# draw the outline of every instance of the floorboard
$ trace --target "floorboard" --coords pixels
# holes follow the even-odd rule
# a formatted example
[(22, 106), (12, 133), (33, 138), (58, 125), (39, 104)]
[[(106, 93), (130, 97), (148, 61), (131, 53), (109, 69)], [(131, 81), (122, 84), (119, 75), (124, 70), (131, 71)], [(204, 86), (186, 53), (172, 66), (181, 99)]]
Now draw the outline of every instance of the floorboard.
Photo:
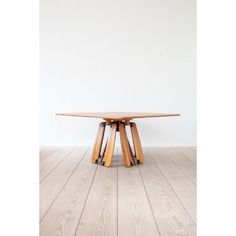
[(195, 223), (191, 219), (180, 201), (171, 187), (163, 174), (160, 170), (155, 164), (149, 153), (144, 149), (145, 161), (145, 165), (139, 165), (138, 167), (143, 180), (144, 185), (153, 211), (155, 219), (157, 223), (161, 236), (177, 235), (188, 236), (192, 236), (196, 235)]
[(180, 152), (179, 152), (172, 148), (162, 148), (162, 150), (166, 152), (168, 156), (183, 172), (189, 177), (192, 182), (196, 184), (196, 167), (194, 163), (184, 155)]
[(196, 185), (189, 180), (188, 176), (169, 159), (168, 155), (164, 152), (162, 148), (149, 148), (148, 150), (154, 161), (168, 181), (172, 188), (178, 196), (186, 210), (189, 214), (194, 222), (196, 223)]
[(191, 148), (181, 147), (182, 148), (178, 147), (173, 149), (179, 152), (184, 155), (184, 156), (190, 160), (196, 165), (197, 161), (196, 155), (196, 151), (193, 151), (195, 150)]
[(139, 171), (137, 166), (133, 166), (129, 168), (125, 168), (123, 165), (123, 159), (121, 155), (121, 151), (122, 150), (118, 149), (118, 210), (118, 236), (123, 236), (127, 235), (132, 236), (156, 235), (160, 235), (154, 218), (153, 213), (146, 194)]
[(40, 164), (42, 164), (45, 160), (49, 158), (49, 156), (55, 153), (55, 152), (60, 150), (62, 148), (60, 147), (41, 147), (40, 150), (39, 154), (40, 160)]
[(74, 236), (76, 231), (77, 226), (83, 210), (85, 204), (97, 169), (97, 165), (91, 164), (91, 150), (82, 160), (68, 182), (43, 219), (40, 226), (40, 236)]
[(60, 150), (59, 150), (50, 156), (50, 158), (48, 158), (40, 164), (40, 182), (50, 174), (50, 172), (54, 170), (61, 161), (65, 158), (72, 152), (74, 148), (68, 147), (70, 148), (63, 148)]
[(117, 158), (113, 157), (112, 167), (106, 168), (103, 166), (98, 166), (97, 170), (86, 204), (77, 229), (76, 236), (86, 235), (101, 236), (105, 235), (110, 236), (117, 236)]
[(91, 163), (91, 149), (82, 148), (48, 147), (43, 147), (40, 152), (40, 236), (163, 236), (196, 236), (196, 147), (144, 148), (144, 164), (133, 166), (129, 168), (124, 167), (120, 148), (116, 149), (111, 168), (109, 168)]
[(81, 147), (82, 148), (77, 148), (72, 151), (68, 156), (65, 162), (65, 160), (64, 160), (44, 179), (40, 185), (40, 220), (42, 219), (48, 210), (51, 205), (58, 195), (71, 176), (83, 157), (86, 153), (88, 149), (89, 148), (85, 148)]

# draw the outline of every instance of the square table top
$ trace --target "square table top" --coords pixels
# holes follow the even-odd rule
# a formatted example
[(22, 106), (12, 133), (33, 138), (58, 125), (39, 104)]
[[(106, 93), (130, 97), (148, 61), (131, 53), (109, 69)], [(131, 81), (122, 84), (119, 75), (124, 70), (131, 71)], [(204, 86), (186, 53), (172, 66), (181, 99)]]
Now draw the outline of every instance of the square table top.
[(180, 114), (162, 113), (155, 113), (137, 112), (77, 112), (73, 113), (56, 113), (56, 115), (67, 116), (83, 117), (94, 118), (100, 118), (106, 120), (118, 120), (116, 121), (123, 120), (129, 120), (137, 118), (142, 118), (161, 117), (180, 116)]

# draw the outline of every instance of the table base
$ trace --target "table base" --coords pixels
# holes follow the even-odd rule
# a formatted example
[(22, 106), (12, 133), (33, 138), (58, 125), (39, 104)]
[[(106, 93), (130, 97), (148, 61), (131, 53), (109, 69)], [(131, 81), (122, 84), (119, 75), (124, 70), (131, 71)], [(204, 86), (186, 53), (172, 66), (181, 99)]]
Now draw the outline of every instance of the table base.
[[(94, 163), (103, 165), (107, 167), (111, 167), (112, 160), (115, 144), (116, 132), (119, 132), (124, 164), (127, 168), (135, 164), (142, 164), (144, 161), (144, 157), (140, 140), (137, 127), (135, 123), (128, 120), (122, 121), (113, 121), (107, 120), (100, 123), (95, 143), (93, 148), (92, 155), (92, 162)], [(126, 131), (126, 127), (130, 127), (132, 136), (133, 144), (133, 151), (128, 139)], [(103, 142), (106, 126), (110, 126), (110, 132), (107, 140), (102, 151)]]

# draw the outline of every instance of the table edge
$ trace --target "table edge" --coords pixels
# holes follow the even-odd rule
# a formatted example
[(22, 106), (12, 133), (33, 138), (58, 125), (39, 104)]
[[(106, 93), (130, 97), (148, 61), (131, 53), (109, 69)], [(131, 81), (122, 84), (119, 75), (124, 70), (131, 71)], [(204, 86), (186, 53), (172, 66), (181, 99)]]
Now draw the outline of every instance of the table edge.
[(55, 115), (62, 116), (69, 116), (76, 117), (89, 118), (93, 118), (107, 120), (129, 120), (136, 119), (147, 118), (151, 118), (168, 117), (177, 116), (181, 116), (181, 114), (170, 114), (166, 113), (165, 115), (165, 113), (158, 115), (143, 116), (139, 116), (131, 117), (122, 116), (117, 118), (112, 118), (108, 116), (108, 117), (95, 116), (85, 115), (79, 115), (71, 113), (72, 114), (68, 113), (55, 113)]

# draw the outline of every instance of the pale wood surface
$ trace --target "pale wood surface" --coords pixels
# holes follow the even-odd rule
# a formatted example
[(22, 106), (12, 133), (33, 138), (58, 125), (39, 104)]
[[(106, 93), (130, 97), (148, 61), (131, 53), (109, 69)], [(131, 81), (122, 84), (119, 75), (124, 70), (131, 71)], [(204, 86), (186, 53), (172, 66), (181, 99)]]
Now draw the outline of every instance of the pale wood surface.
[(82, 214), (83, 210), (85, 204), (97, 169), (97, 165), (91, 164), (90, 158), (92, 153), (90, 151), (81, 162), (63, 189), (58, 197), (57, 197), (40, 224), (40, 236), (74, 236), (78, 225), (79, 220)]
[(184, 173), (190, 178), (190, 180), (196, 184), (196, 166), (192, 161), (182, 154), (175, 149), (171, 148), (164, 148), (163, 150), (167, 153), (169, 158), (181, 169), (182, 169)]
[(147, 197), (137, 165), (130, 168), (124, 168), (123, 164), (121, 160), (121, 153), (119, 149), (118, 154), (118, 206), (118, 236), (123, 236), (127, 235), (131, 236), (156, 235), (156, 236), (160, 235), (155, 220), (153, 216), (152, 210)]
[(92, 156), (92, 162), (94, 162), (99, 158), (101, 151), (101, 149), (103, 141), (105, 130), (106, 124), (105, 122), (101, 122), (99, 126), (98, 132), (97, 135), (93, 149)]
[(86, 153), (88, 149), (89, 148), (75, 148), (67, 158), (69, 159), (62, 161), (54, 171), (41, 182), (40, 187), (40, 202), (41, 200), (40, 209), (40, 220), (43, 218), (49, 208), (64, 186), (79, 163)]
[(117, 124), (115, 123), (114, 123), (111, 125), (110, 132), (108, 140), (106, 149), (103, 160), (105, 162), (105, 166), (108, 167), (112, 166), (111, 165), (113, 154), (114, 149), (115, 145), (116, 133), (117, 128)]
[(147, 151), (146, 153), (144, 148), (145, 161), (145, 165), (138, 165), (143, 181), (146, 190), (153, 210), (155, 219), (157, 223), (161, 236), (178, 235), (183, 235), (187, 236), (196, 234), (196, 226), (187, 213), (185, 209), (174, 192), (160, 169), (156, 164), (153, 159)]
[(161, 117), (178, 116), (181, 114), (162, 113), (153, 113), (135, 112), (87, 112), (89, 113), (83, 112), (76, 112), (72, 113), (56, 113), (56, 115), (67, 116), (84, 117), (95, 118), (99, 118), (107, 120), (128, 120), (138, 118), (142, 118)]
[(89, 235), (100, 236), (98, 235), (117, 236), (117, 162), (114, 155), (113, 166), (110, 168), (105, 168), (102, 166), (98, 166), (98, 167), (86, 204), (76, 232), (76, 236)]
[(125, 166), (129, 167), (130, 165), (131, 167), (131, 163), (133, 164), (132, 158), (131, 155), (132, 155), (130, 149), (129, 142), (127, 137), (126, 130), (124, 124), (120, 124), (119, 126), (120, 140), (121, 146), (123, 157), (124, 162)]
[(42, 147), (40, 150), (40, 164), (41, 164), (47, 159), (48, 159), (49, 156), (53, 154), (57, 151), (61, 149), (61, 147)]
[(140, 162), (140, 163), (144, 163), (144, 159), (143, 152), (140, 139), (139, 136), (136, 124), (133, 122), (131, 122), (130, 125), (132, 135), (133, 143), (134, 148), (136, 157)]
[(172, 187), (180, 199), (186, 210), (189, 214), (194, 222), (196, 223), (196, 186), (181, 169), (176, 166), (169, 158), (168, 154), (164, 151), (164, 148), (151, 148), (149, 150), (151, 149), (150, 154), (153, 158), (156, 164), (161, 170)]
[[(145, 163), (131, 168), (124, 167), (120, 147), (118, 156), (114, 155), (113, 163), (110, 168), (96, 165), (91, 163), (91, 150), (84, 156), (85, 148), (69, 148), (67, 156), (58, 164), (54, 168), (41, 182), (40, 190), (44, 192), (40, 200), (40, 204), (44, 212), (40, 226), (40, 236), (65, 236), (96, 235), (100, 236), (107, 235), (128, 236), (137, 235), (154, 236), (158, 235), (165, 236), (192, 236), (196, 235), (196, 211), (195, 207), (196, 185), (192, 180), (194, 176), (191, 176), (196, 165), (189, 157), (196, 159), (196, 149), (185, 147), (183, 148), (144, 148)], [(46, 168), (46, 162), (51, 167), (50, 157), (55, 163), (56, 155), (61, 161), (62, 151), (66, 148), (63, 148), (50, 154), (41, 151), (41, 158), (47, 157), (43, 163), (43, 167)], [(189, 164), (189, 160), (193, 165)]]
[(174, 148), (175, 150), (183, 155), (187, 158), (190, 159), (196, 166), (197, 159), (196, 161), (197, 152), (196, 148), (191, 148), (185, 147), (181, 148), (178, 147)]
[(48, 158), (44, 161), (43, 162), (40, 166), (40, 181), (41, 181), (45, 178), (46, 178), (48, 174), (54, 170), (60, 163), (62, 161), (66, 158), (73, 149), (74, 148), (62, 148), (50, 156), (50, 158)]

